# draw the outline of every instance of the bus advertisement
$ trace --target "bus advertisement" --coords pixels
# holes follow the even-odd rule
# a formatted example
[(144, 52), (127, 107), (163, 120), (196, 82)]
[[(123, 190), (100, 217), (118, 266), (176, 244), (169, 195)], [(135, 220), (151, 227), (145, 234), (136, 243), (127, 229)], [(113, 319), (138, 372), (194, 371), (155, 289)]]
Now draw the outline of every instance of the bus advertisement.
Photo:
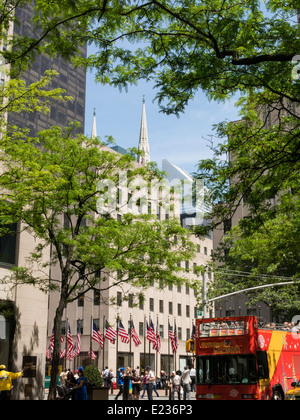
[(198, 319), (196, 326), (196, 337), (194, 349), (196, 360), (196, 400), (284, 400), (293, 383), (300, 379), (300, 335), (298, 331), (293, 331), (274, 325), (259, 326), (256, 317), (241, 317)]

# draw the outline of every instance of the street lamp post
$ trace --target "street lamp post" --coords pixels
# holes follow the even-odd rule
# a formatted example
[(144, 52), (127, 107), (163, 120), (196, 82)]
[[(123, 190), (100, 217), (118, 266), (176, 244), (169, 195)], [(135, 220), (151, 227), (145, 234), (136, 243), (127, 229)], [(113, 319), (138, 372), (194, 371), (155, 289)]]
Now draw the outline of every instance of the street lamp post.
[(204, 265), (203, 284), (203, 317), (206, 318), (207, 316), (207, 307), (208, 303), (211, 303), (215, 301), (230, 297), (236, 295), (245, 293), (251, 291), (267, 288), (282, 286), (284, 286), (292, 284), (296, 284), (297, 283), (293, 281), (263, 285), (245, 289), (234, 292), (214, 298), (210, 299), (207, 300), (207, 275), (206, 271), (207, 267), (205, 266)]

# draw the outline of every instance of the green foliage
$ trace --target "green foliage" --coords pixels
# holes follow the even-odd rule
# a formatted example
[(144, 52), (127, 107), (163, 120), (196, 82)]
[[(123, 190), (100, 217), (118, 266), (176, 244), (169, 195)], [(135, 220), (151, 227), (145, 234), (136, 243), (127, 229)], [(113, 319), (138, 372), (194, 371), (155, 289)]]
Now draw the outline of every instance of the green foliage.
[(103, 382), (101, 374), (98, 369), (97, 366), (93, 365), (88, 365), (84, 370), (84, 375), (86, 379), (87, 385), (87, 386), (96, 387), (101, 387), (103, 386)]
[[(230, 0), (178, 0), (171, 2), (153, 0), (149, 2), (104, 0), (50, 1), (39, 0), (35, 2), (33, 22), (36, 27), (35, 38), (29, 36), (7, 41), (6, 32), (2, 35), (10, 46), (3, 54), (6, 60), (16, 68), (25, 67), (39, 54), (60, 55), (67, 59), (73, 60), (76, 65), (84, 64), (97, 70), (96, 81), (123, 89), (141, 79), (153, 80), (157, 90), (156, 98), (162, 110), (168, 113), (181, 113), (200, 88), (213, 100), (225, 100), (238, 92), (250, 93), (258, 89), (297, 100), (299, 84), (291, 82), (292, 58), (299, 53), (299, 30), (296, 13), (298, 6), (291, 2), (244, 0), (235, 3)], [(97, 52), (86, 60), (80, 55), (80, 49), (86, 42), (96, 44)], [(8, 9), (14, 9), (14, 2), (5, 2), (0, 10), (0, 21), (8, 22)]]

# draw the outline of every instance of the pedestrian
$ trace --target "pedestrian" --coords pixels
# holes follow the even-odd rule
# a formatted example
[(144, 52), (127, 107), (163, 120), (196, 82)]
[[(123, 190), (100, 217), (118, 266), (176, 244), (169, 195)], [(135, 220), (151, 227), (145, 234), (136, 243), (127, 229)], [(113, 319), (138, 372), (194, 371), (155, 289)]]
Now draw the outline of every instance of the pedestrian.
[(152, 371), (150, 366), (149, 366), (147, 367), (146, 368), (146, 375), (145, 373), (146, 379), (146, 384), (147, 388), (148, 400), (153, 400), (153, 392), (155, 377)]
[(176, 371), (176, 375), (173, 378), (173, 398), (175, 401), (175, 392), (177, 392), (178, 396), (178, 400), (181, 400), (181, 371), (177, 370), (179, 371)]
[(109, 387), (110, 385), (110, 371), (107, 366), (106, 368), (105, 366), (105, 369), (103, 373), (104, 388), (105, 387)]
[(191, 390), (193, 393), (196, 389), (196, 385), (195, 387), (196, 381), (196, 371), (194, 367), (191, 367), (190, 371), (190, 375), (192, 382), (191, 386)]
[(113, 394), (114, 386), (115, 381), (116, 383), (115, 375), (113, 370), (111, 367), (109, 376), (110, 378), (110, 384), (111, 394)]
[(146, 391), (147, 389), (146, 379), (147, 377), (146, 372), (144, 372), (143, 381), (143, 391), (141, 399), (142, 398), (143, 400)]
[(81, 401), (88, 400), (87, 393), (86, 383), (86, 379), (84, 376), (84, 371), (83, 367), (79, 367), (81, 368), (78, 368), (78, 375), (79, 377), (75, 386), (73, 389), (76, 390), (76, 395), (75, 400), (77, 401)]
[(166, 389), (166, 384), (167, 376), (165, 371), (163, 369), (161, 372), (161, 381), (162, 389)]
[(157, 391), (157, 386), (156, 377), (154, 374), (153, 389), (153, 390), (158, 398), (160, 397)]
[(71, 392), (72, 400), (73, 402), (76, 398), (76, 391), (74, 388), (76, 385), (77, 381), (74, 376), (72, 372), (69, 369), (67, 376), (66, 382), (66, 386), (69, 392)]
[(189, 366), (185, 366), (184, 371), (182, 375), (182, 382), (183, 386), (184, 400), (190, 400), (191, 398), (191, 394), (190, 396), (191, 390), (191, 385), (192, 381), (190, 375), (190, 371), (188, 367)]
[(117, 380), (117, 384), (119, 388), (119, 392), (117, 396), (116, 395), (115, 400), (119, 400), (118, 399), (122, 394), (123, 396), (124, 390), (124, 374), (125, 370), (123, 366), (119, 371), (118, 374)]
[(0, 368), (0, 401), (5, 401), (10, 400), (11, 396), (12, 384), (12, 380), (14, 380), (22, 376), (23, 372), (24, 371), (21, 371), (17, 373), (8, 372), (5, 365), (1, 365)]
[(132, 374), (132, 379), (131, 377), (132, 383), (132, 399), (135, 400), (139, 400), (140, 394), (141, 378), (140, 378), (137, 370), (135, 369), (133, 369)]
[(67, 369), (66, 369), (62, 370), (60, 377), (61, 385), (62, 386), (66, 386), (67, 374)]

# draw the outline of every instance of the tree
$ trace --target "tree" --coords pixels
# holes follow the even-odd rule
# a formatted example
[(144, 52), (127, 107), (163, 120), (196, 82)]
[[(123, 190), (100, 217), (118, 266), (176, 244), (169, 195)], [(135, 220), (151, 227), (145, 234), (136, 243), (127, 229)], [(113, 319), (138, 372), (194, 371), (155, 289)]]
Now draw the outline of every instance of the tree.
[[(239, 290), (260, 284), (276, 282), (288, 278), (299, 279), (299, 241), (298, 237), (299, 217), (299, 167), (300, 163), (299, 144), (299, 111), (298, 107), (282, 98), (278, 103), (274, 95), (269, 95), (268, 103), (265, 96), (259, 92), (242, 99), (241, 121), (233, 123), (222, 123), (216, 127), (218, 136), (227, 140), (215, 148), (215, 158), (199, 163), (199, 173), (208, 179), (213, 187), (214, 200), (216, 204), (213, 211), (213, 227), (227, 230), (219, 249), (215, 254), (215, 259), (221, 263), (221, 275), (216, 275), (217, 287), (227, 291)], [(278, 293), (277, 289), (251, 294), (250, 299), (252, 303), (261, 300), (271, 304), (276, 311), (299, 310), (299, 287), (294, 286)], [(244, 217), (230, 231), (231, 221), (240, 205), (244, 207)], [(231, 157), (227, 160), (223, 159), (226, 155)]]
[[(150, 182), (152, 178), (160, 175), (150, 167), (137, 167), (132, 157), (117, 154), (106, 147), (97, 139), (90, 139), (80, 136), (74, 137), (70, 126), (66, 129), (54, 128), (39, 133), (38, 138), (30, 138), (16, 128), (0, 140), (2, 174), (0, 178), (0, 225), (6, 229), (8, 224), (19, 222), (24, 230), (28, 231), (38, 239), (37, 245), (28, 258), (30, 264), (26, 267), (16, 267), (7, 281), (16, 284), (31, 284), (47, 292), (58, 291), (59, 301), (54, 321), (54, 347), (50, 393), (50, 398), (55, 397), (55, 388), (60, 355), (60, 329), (63, 311), (67, 303), (78, 299), (90, 290), (96, 290), (99, 294), (106, 288), (129, 283), (140, 288), (148, 288), (154, 281), (166, 285), (186, 282), (185, 271), (177, 266), (180, 261), (192, 259), (195, 249), (189, 238), (190, 233), (181, 227), (179, 219), (173, 218), (161, 222), (156, 220), (150, 215), (124, 214), (120, 222), (110, 215), (98, 211), (97, 201), (101, 195), (107, 195), (107, 190), (99, 187), (99, 180), (118, 185), (120, 172), (127, 171), (127, 182), (132, 186), (132, 181), (139, 177)], [(112, 282), (99, 289), (99, 279), (97, 275), (101, 272), (106, 273), (113, 278)], [(61, 274), (61, 279), (51, 279), (49, 267), (58, 264)], [(52, 252), (45, 263), (45, 255), (51, 246)], [(40, 268), (44, 273), (37, 276), (36, 267)]]
[[(288, 213), (293, 224), (290, 228), (293, 238), (298, 218), (298, 208), (292, 199), (298, 195), (299, 185), (299, 83), (296, 64), (299, 51), (299, 28), (297, 16), (300, 5), (296, 2), (272, 0), (261, 2), (257, 0), (235, 2), (228, 0), (179, 0), (171, 3), (163, 0), (142, 1), (70, 0), (47, 2), (40, 0), (36, 2), (33, 21), (37, 29), (35, 38), (26, 37), (12, 40), (6, 37), (5, 42), (11, 47), (1, 53), (11, 65), (12, 74), (21, 67), (25, 68), (39, 54), (61, 55), (79, 65), (83, 63), (97, 69), (96, 81), (122, 88), (136, 82), (141, 78), (153, 82), (157, 91), (156, 98), (163, 112), (180, 114), (199, 89), (203, 90), (210, 99), (223, 101), (238, 93), (244, 96), (241, 101), (241, 122), (233, 124), (223, 123), (218, 126), (218, 136), (222, 138), (222, 143), (216, 149), (215, 158), (200, 164), (199, 175), (207, 177), (212, 183), (215, 202), (220, 204), (215, 207), (213, 215), (217, 224), (229, 221), (238, 203), (245, 199), (248, 203), (250, 218), (241, 222), (236, 236), (255, 244), (258, 234), (268, 246), (269, 263), (258, 260), (253, 244), (252, 251), (253, 269), (256, 263), (263, 270), (282, 276), (286, 270), (286, 260), (282, 253), (275, 253), (282, 260), (271, 267), (275, 250), (266, 236), (275, 237), (277, 225), (281, 226), (289, 204)], [(96, 44), (98, 53), (86, 60), (79, 55), (79, 46), (86, 42)], [(7, 9), (22, 4), (16, 0), (2, 4), (2, 20), (7, 27), (7, 19), (13, 19)], [(298, 276), (298, 268), (292, 263), (293, 271), (288, 274)], [(226, 154), (235, 157), (228, 162), (222, 157)], [(238, 262), (237, 249), (230, 251)], [(297, 260), (297, 252), (294, 252), (293, 261)]]
[[(35, 3), (33, 22), (36, 27), (35, 38), (25, 37), (10, 41), (13, 48), (2, 53), (11, 64), (30, 61), (38, 54), (62, 55), (78, 64), (84, 61), (78, 54), (78, 47), (86, 42), (96, 44), (98, 53), (87, 59), (87, 65), (97, 68), (97, 81), (119, 87), (126, 87), (142, 78), (154, 81), (158, 91), (157, 98), (163, 111), (177, 113), (182, 112), (197, 90), (201, 89), (213, 100), (224, 100), (238, 92), (250, 92), (260, 89), (298, 103), (298, 84), (290, 83), (293, 66), (292, 59), (299, 53), (299, 29), (297, 19), (298, 5), (291, 1), (283, 3), (276, 0), (265, 2), (254, 0), (235, 3), (230, 0), (177, 0), (171, 3), (163, 0), (135, 1), (93, 0), (68, 0), (47, 2), (40, 0)], [(14, 2), (4, 2), (1, 15), (7, 19), (9, 9)], [(129, 41), (133, 47), (128, 46), (123, 40)], [(29, 4), (24, 0), (23, 5)]]

